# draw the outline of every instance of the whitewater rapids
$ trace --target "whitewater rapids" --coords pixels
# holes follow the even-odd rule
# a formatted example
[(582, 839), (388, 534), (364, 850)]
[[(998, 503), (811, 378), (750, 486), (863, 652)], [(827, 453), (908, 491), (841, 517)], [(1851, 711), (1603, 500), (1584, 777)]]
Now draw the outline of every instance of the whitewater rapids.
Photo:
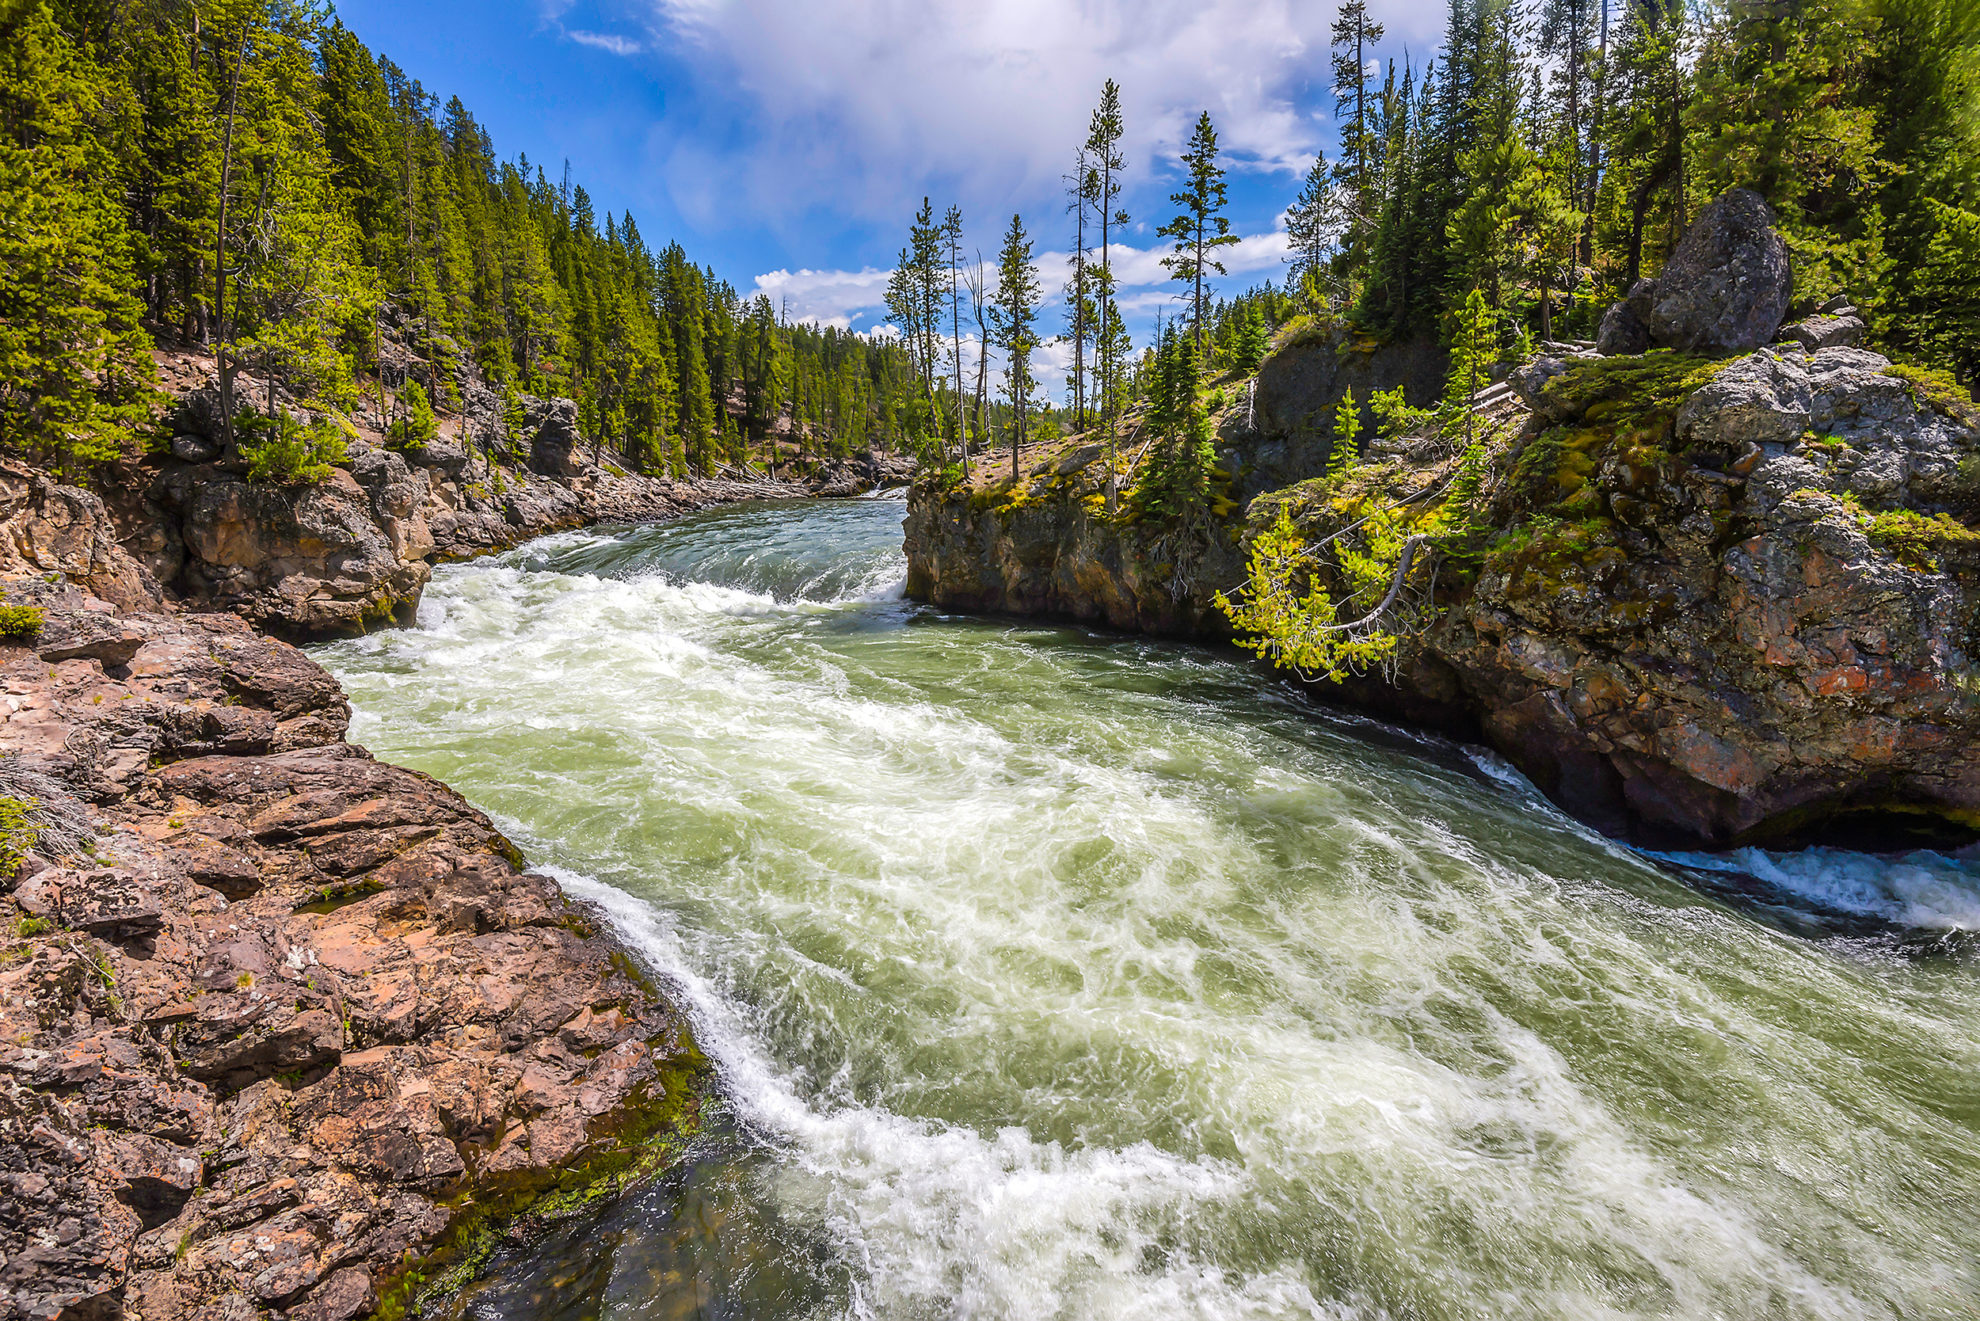
[(355, 742), (447, 781), (489, 812), (574, 892), (597, 901), (682, 998), (723, 1079), (724, 1111), (684, 1172), (597, 1222), (506, 1263), (461, 1308), (492, 1317), (1089, 1318), (1827, 1318), (1980, 1317), (1980, 877), (1956, 860), (1832, 853), (1650, 858), (1600, 839), (1557, 814), (1494, 758), (1317, 708), (1230, 655), (1073, 629), (946, 617), (901, 600), (900, 503), (869, 500), (747, 507), (665, 525), (566, 534), (436, 573), (414, 628), (315, 649), (352, 695)]

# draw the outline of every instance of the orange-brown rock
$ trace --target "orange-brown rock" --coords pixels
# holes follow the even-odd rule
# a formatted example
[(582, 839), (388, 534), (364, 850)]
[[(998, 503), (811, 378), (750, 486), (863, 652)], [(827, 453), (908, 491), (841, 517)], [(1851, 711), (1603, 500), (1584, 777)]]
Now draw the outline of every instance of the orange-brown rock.
[[(7, 583), (10, 603), (39, 602), (50, 642), (0, 647), (0, 789), (89, 828), (79, 848), (39, 846), (0, 891), (0, 1318), (293, 1317), (342, 1321), (370, 1312), (402, 1264), (428, 1253), (456, 1217), (498, 1203), (643, 1134), (658, 1104), (702, 1069), (683, 1022), (592, 919), (522, 861), (482, 814), (432, 778), (380, 763), (343, 740), (349, 712), (338, 684), (305, 656), (231, 616), (118, 609), (85, 590), (34, 579)], [(85, 528), (68, 551), (80, 577), (120, 586), (119, 565), (99, 566)]]

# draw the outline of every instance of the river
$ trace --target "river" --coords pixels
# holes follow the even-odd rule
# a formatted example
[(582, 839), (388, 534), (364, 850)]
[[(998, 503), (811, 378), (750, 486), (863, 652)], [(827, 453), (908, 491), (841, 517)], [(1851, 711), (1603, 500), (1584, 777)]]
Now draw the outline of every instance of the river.
[(484, 1318), (1564, 1318), (1980, 1317), (1980, 875), (1934, 854), (1649, 859), (1577, 827), (1488, 755), (1327, 710), (1229, 654), (1062, 627), (946, 616), (901, 600), (900, 502), (866, 500), (743, 507), (668, 524), (565, 534), (436, 573), (414, 628), (314, 649), (351, 693), (354, 741), (459, 788), (574, 892), (598, 901), (687, 1004), (724, 1086), (718, 1113), (683, 1169), (606, 1216), (512, 1255), (455, 1310)]

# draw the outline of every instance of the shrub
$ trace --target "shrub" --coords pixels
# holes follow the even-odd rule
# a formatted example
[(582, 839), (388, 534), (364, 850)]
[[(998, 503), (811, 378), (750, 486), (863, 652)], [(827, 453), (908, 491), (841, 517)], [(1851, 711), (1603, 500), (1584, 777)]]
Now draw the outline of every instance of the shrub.
[(12, 878), (18, 871), (27, 854), (32, 851), (39, 837), (39, 828), (33, 818), (39, 805), (35, 800), (0, 795), (0, 878)]
[(1435, 410), (1411, 407), (1407, 402), (1404, 387), (1398, 386), (1390, 390), (1373, 392), (1370, 403), (1376, 416), (1381, 435), (1388, 439), (1396, 439), (1421, 427), (1431, 418)]
[(246, 415), (236, 426), (242, 437), (238, 449), (249, 465), (247, 477), (251, 483), (287, 485), (315, 484), (327, 479), (333, 467), (348, 460), (348, 448), (344, 435), (334, 422), (326, 419), (308, 427), (283, 413), (272, 416)]
[(387, 443), (394, 449), (422, 448), (435, 439), (438, 433), (438, 423), (426, 390), (415, 381), (408, 379), (397, 395), (402, 411), (401, 416), (394, 420), (387, 432)]
[(0, 639), (15, 641), (28, 641), (37, 637), (41, 632), (44, 622), (44, 612), (40, 607), (24, 606), (0, 606)]

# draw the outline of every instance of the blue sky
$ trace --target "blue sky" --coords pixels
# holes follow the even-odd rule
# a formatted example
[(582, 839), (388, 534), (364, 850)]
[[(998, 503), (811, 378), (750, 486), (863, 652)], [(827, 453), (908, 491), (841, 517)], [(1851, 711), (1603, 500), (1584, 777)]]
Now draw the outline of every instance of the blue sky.
[[(1120, 273), (1137, 337), (1173, 300), (1154, 230), (1169, 216), (1177, 150), (1200, 110), (1209, 110), (1226, 150), (1233, 228), (1246, 240), (1226, 258), (1233, 289), (1283, 275), (1280, 217), (1315, 149), (1334, 145), (1325, 48), (1332, 0), (752, 0), (339, 0), (338, 13), (363, 38), (442, 98), (458, 94), (487, 127), (504, 157), (524, 153), (556, 177), (565, 160), (602, 210), (632, 211), (649, 243), (674, 239), (742, 291), (788, 298), (793, 315), (871, 330), (883, 322), (883, 282), (922, 195), (963, 207), (970, 242), (991, 256), (1012, 211), (1022, 212), (1048, 262), (1071, 247), (1061, 183), (1104, 79), (1121, 81), (1127, 110), (1132, 227)], [(1389, 28), (1384, 54), (1434, 47), (1444, 5), (1379, 0), (1373, 7)]]

